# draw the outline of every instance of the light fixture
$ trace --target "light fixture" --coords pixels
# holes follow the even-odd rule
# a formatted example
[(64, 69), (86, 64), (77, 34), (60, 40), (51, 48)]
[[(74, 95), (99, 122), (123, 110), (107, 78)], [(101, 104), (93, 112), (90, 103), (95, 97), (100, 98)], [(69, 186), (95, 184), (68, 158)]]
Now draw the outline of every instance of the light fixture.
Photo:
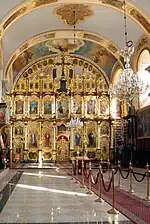
[(121, 55), (122, 55), (124, 59), (125, 67), (122, 71), (120, 75), (119, 81), (117, 83), (110, 86), (110, 94), (112, 97), (113, 98), (117, 98), (122, 102), (132, 107), (133, 105), (134, 100), (138, 98), (140, 94), (141, 94), (146, 91), (146, 90), (148, 87), (148, 85), (144, 84), (142, 80), (140, 79), (139, 75), (134, 73), (133, 69), (131, 67), (131, 58), (134, 52), (133, 41), (129, 40), (128, 42), (127, 22), (126, 7), (126, 2), (125, 0), (123, 1), (124, 11), (124, 21), (125, 41), (125, 46), (123, 50), (121, 50)]
[[(68, 127), (72, 129), (78, 129), (82, 127), (83, 126), (83, 122), (78, 118), (76, 112), (78, 108), (78, 105), (74, 102), (74, 98), (73, 101), (73, 105), (71, 113), (72, 111), (72, 113), (70, 121), (68, 124)], [(73, 10), (74, 18), (74, 46), (76, 43), (76, 12), (77, 11)], [(74, 68), (74, 76), (75, 74), (75, 66)], [(73, 92), (74, 94), (74, 91)]]

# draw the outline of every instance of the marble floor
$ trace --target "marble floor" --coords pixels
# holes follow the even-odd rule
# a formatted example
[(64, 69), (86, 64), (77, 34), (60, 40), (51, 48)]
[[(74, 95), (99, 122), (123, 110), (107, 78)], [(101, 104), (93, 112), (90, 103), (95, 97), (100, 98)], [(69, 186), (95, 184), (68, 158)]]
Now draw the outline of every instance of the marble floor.
[(11, 170), (0, 180), (0, 223), (104, 223), (123, 224), (132, 223), (126, 217), (121, 214), (115, 215), (111, 215), (106, 212), (111, 208), (105, 201), (102, 204), (94, 202), (97, 197), (96, 195), (90, 195), (90, 196), (86, 194), (87, 190), (80, 188), (80, 184), (75, 184), (65, 172), (57, 167), (57, 168), (46, 171), (41, 171), (26, 169), (28, 170), (17, 172), (19, 171)]

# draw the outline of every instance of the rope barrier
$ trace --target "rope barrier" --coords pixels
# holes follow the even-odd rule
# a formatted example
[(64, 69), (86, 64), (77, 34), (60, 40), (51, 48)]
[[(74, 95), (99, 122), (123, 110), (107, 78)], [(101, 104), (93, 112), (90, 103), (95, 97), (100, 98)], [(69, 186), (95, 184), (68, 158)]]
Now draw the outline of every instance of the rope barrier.
[(87, 170), (84, 169), (83, 172), (84, 170), (84, 177), (87, 179), (89, 179), (90, 173), (90, 171), (87, 175)]
[(146, 168), (147, 182), (147, 191), (145, 199), (146, 201), (150, 201), (150, 185), (149, 187), (150, 183), (150, 175), (149, 166), (147, 163)]
[(103, 182), (103, 187), (106, 192), (110, 192), (109, 191), (111, 187), (112, 179), (112, 176), (109, 183), (108, 188), (106, 188), (103, 176), (103, 174), (101, 174), (102, 184)]
[(114, 172), (114, 175), (117, 174), (118, 170), (118, 166)]
[(112, 184), (112, 208), (107, 212), (110, 214), (114, 214), (115, 215), (119, 213), (115, 208), (115, 185), (114, 181), (115, 183), (114, 178), (114, 171), (112, 168), (112, 178), (111, 176)]
[(96, 185), (98, 183), (100, 172), (98, 172), (96, 179), (91, 172), (91, 180), (94, 185)]
[(102, 189), (101, 182), (102, 168), (100, 163), (99, 168), (99, 175), (100, 173), (99, 178), (99, 198), (94, 201), (97, 202), (102, 203), (103, 201), (101, 196), (102, 194)]
[(86, 193), (90, 195), (92, 194), (92, 187), (91, 183), (92, 185), (91, 180), (91, 176), (92, 172), (91, 167), (91, 162), (89, 162), (89, 179), (88, 177), (89, 183), (88, 185), (89, 191)]
[(129, 167), (130, 181), (130, 187), (129, 191), (130, 193), (134, 193), (133, 187), (133, 183), (132, 174), (133, 174), (132, 165), (130, 161)]
[(123, 174), (121, 170), (122, 169), (119, 169), (121, 176), (123, 179), (127, 179), (129, 177), (130, 171), (129, 169), (126, 176), (123, 176)]
[(84, 175), (84, 161), (82, 159), (82, 186), (81, 184), (80, 188), (85, 188), (85, 184)]
[(146, 175), (146, 172), (145, 172), (140, 180), (138, 180), (133, 170), (132, 169), (132, 173), (134, 178), (137, 182), (141, 182), (145, 179)]
[(122, 188), (121, 181), (121, 176), (120, 171), (121, 173), (120, 169), (121, 171), (120, 162), (119, 160), (118, 162), (118, 172), (119, 170), (118, 175), (118, 183), (117, 187), (120, 188)]

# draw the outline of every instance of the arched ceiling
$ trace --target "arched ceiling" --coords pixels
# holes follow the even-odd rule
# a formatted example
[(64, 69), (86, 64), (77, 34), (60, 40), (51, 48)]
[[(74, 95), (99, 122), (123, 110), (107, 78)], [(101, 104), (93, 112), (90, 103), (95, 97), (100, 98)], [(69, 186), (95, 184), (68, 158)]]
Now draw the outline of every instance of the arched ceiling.
[[(106, 37), (106, 39), (113, 41), (116, 45), (116, 47), (122, 48), (124, 45), (124, 24), (122, 10), (122, 0), (77, 0), (72, 2), (72, 0), (12, 0), (6, 0), (0, 2), (0, 13), (1, 25), (0, 30), (3, 43), (3, 48), (4, 52), (3, 56), (4, 60), (4, 66), (8, 62), (14, 51), (25, 42), (30, 39), (34, 36), (47, 31), (55, 30), (72, 29), (73, 27), (64, 23), (59, 17), (55, 15), (55, 11), (64, 3), (72, 3), (85, 4), (89, 6), (89, 10), (91, 10), (93, 15), (89, 16), (89, 18), (83, 18), (85, 20), (76, 25), (77, 29), (86, 31), (102, 36)], [(150, 0), (127, 0), (127, 9), (128, 15), (127, 19), (129, 38), (133, 40), (134, 44), (136, 44), (140, 37), (145, 34), (148, 35), (150, 29), (149, 18), (150, 14), (149, 12), (150, 4)], [(83, 5), (81, 5), (81, 12), (84, 11)]]

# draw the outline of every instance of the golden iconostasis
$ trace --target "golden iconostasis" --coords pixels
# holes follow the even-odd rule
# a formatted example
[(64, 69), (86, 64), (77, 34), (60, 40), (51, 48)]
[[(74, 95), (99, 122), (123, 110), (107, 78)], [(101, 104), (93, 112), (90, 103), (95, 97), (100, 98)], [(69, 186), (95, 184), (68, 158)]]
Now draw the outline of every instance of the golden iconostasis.
[[(13, 127), (13, 155), (20, 154), (21, 161), (37, 161), (39, 157), (39, 152), (41, 152), (42, 159), (45, 161), (67, 161), (78, 152), (82, 155), (84, 154), (96, 159), (108, 159), (109, 155), (110, 142), (110, 127), (111, 123), (110, 116), (110, 101), (108, 91), (108, 84), (104, 74), (96, 68), (93, 64), (78, 57), (74, 57), (70, 55), (65, 55), (64, 60), (64, 67), (62, 67), (61, 61), (61, 57), (46, 57), (35, 62), (27, 68), (18, 77), (13, 90), (9, 95), (9, 99), (11, 103), (11, 119)], [(83, 123), (83, 127), (73, 129), (68, 127), (68, 123), (73, 115), (81, 119)], [(64, 68), (67, 92), (60, 91), (60, 83), (62, 71)]]

